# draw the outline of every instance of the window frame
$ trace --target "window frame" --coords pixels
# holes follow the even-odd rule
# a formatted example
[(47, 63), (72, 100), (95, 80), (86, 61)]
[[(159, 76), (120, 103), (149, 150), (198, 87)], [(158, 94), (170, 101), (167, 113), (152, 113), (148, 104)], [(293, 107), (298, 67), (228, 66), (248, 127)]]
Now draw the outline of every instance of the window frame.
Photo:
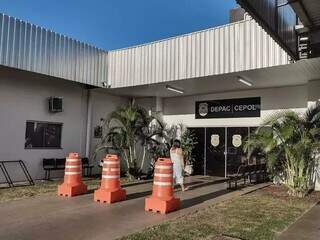
[[(32, 149), (38, 150), (59, 149), (63, 149), (62, 146), (62, 137), (63, 125), (65, 125), (61, 122), (40, 121), (37, 120), (26, 120), (25, 125), (25, 138), (24, 149), (29, 150), (34, 150)], [(60, 133), (59, 146), (55, 147), (50, 147), (46, 146), (40, 147), (30, 147), (26, 146), (27, 129), (27, 125), (28, 123), (41, 124), (46, 124), (46, 125), (45, 129), (47, 129), (49, 124), (54, 125), (60, 125)], [(44, 144), (46, 139), (44, 135), (43, 137), (43, 146)], [(45, 130), (44, 133), (43, 133), (45, 136)]]

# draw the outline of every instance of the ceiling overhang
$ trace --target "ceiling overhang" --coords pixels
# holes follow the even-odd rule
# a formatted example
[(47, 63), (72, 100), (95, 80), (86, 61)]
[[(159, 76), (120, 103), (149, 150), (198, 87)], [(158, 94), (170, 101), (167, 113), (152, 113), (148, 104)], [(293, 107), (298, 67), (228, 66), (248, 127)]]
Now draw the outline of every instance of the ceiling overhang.
[(318, 0), (289, 0), (288, 2), (296, 13), (299, 18), (304, 25), (304, 26), (309, 28), (310, 29), (315, 29), (319, 28), (320, 24), (320, 1)]
[[(279, 87), (301, 85), (307, 84), (310, 80), (320, 80), (320, 58), (309, 59), (301, 60), (295, 63), (279, 66), (265, 68), (233, 73), (188, 79), (167, 82), (156, 84), (152, 84), (129, 87), (117, 88), (106, 90), (115, 95), (130, 97), (152, 97), (156, 96), (161, 97), (172, 97), (194, 95), (198, 95), (210, 93), (220, 93), (232, 91), (236, 91)], [(167, 89), (167, 85), (182, 90), (182, 94)], [(251, 87), (244, 84), (239, 81), (239, 77), (244, 79), (252, 83)]]

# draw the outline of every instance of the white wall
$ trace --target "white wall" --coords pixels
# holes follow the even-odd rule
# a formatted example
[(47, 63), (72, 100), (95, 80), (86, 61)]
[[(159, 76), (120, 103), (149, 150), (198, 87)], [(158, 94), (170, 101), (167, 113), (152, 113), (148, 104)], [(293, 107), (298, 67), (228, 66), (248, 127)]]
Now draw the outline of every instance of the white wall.
[[(119, 106), (128, 103), (128, 99), (126, 98), (114, 96), (108, 95), (110, 94), (105, 93), (103, 89), (94, 89), (96, 90), (91, 90), (92, 104), (92, 122), (90, 134), (90, 156), (95, 150), (95, 148), (99, 141), (99, 139), (95, 138), (94, 137), (94, 127), (100, 125), (100, 119), (103, 118), (107, 118), (109, 114), (113, 111)], [(104, 157), (104, 151), (101, 151), (97, 156), (97, 157), (94, 161), (95, 167), (94, 172), (98, 171), (97, 163)], [(120, 163), (123, 164), (123, 161)]]
[[(13, 160), (22, 159), (26, 164), (33, 178), (39, 179), (44, 177), (44, 172), (42, 166), (42, 158), (63, 158), (70, 152), (79, 152), (83, 157), (85, 154), (86, 134), (87, 120), (87, 90), (80, 84), (73, 82), (18, 70), (1, 67), (0, 84), (0, 160)], [(31, 120), (63, 123), (62, 136), (62, 149), (24, 149), (26, 122), (27, 120)], [(103, 92), (103, 89), (99, 90), (91, 90), (93, 98), (93, 108), (91, 136), (92, 147), (96, 140), (92, 140), (93, 136), (93, 127), (97, 124), (99, 119), (112, 110), (118, 105), (124, 102), (124, 98), (111, 96)], [(60, 113), (48, 113), (47, 98), (51, 96), (58, 96), (63, 97), (63, 105), (64, 111)], [(54, 171), (51, 176), (63, 176), (63, 171)], [(0, 172), (0, 181), (3, 180)], [(17, 176), (21, 176), (21, 173), (16, 173)], [(15, 180), (21, 180), (20, 177)]]
[(136, 98), (135, 100), (136, 104), (137, 104), (143, 107), (148, 111), (151, 110), (152, 112), (156, 111), (156, 98), (154, 97), (144, 97), (140, 98)]
[[(275, 88), (264, 89), (222, 93), (202, 95), (190, 96), (185, 97), (165, 98), (163, 102), (164, 106), (164, 121), (170, 124), (184, 123), (185, 125), (190, 127), (221, 126), (258, 126), (263, 120), (267, 116), (276, 110), (289, 109), (300, 111), (304, 111), (307, 106), (308, 96), (308, 86), (304, 85), (305, 86), (299, 86)], [(202, 100), (228, 99), (235, 98), (245, 98), (247, 97), (261, 97), (261, 117), (253, 118), (249, 118), (205, 119), (195, 119), (195, 102)]]
[(308, 101), (319, 101), (320, 99), (320, 80), (313, 80), (308, 83)]
[[(1, 68), (0, 87), (0, 158), (4, 160), (15, 160), (20, 159), (25, 162), (31, 174), (35, 178), (41, 178), (45, 175), (42, 169), (42, 158), (61, 157), (65, 157), (68, 152), (75, 151), (83, 154), (85, 145), (84, 138), (85, 120), (84, 116), (86, 108), (85, 95), (85, 91), (80, 85), (71, 82), (21, 71), (11, 69)], [(59, 122), (63, 123), (62, 136), (62, 149), (24, 149), (26, 124), (26, 120), (32, 120), (54, 122)], [(53, 114), (48, 112), (47, 98), (51, 96), (58, 96), (63, 97), (63, 112)]]

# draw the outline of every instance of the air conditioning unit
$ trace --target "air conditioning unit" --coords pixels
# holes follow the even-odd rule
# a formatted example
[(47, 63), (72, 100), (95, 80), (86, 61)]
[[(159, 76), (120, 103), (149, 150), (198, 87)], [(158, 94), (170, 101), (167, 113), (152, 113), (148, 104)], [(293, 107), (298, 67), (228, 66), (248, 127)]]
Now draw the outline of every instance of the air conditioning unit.
[(61, 97), (50, 97), (48, 98), (49, 106), (49, 112), (55, 113), (60, 112), (64, 111), (63, 110), (62, 106), (63, 100), (63, 98)]

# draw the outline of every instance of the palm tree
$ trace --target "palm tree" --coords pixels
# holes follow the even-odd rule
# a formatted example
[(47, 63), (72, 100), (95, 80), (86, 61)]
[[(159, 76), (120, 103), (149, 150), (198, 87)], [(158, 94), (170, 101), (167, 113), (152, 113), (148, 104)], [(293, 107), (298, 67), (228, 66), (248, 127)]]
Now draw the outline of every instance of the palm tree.
[[(127, 168), (127, 173), (130, 177), (134, 176), (137, 177), (141, 172), (145, 162), (147, 145), (151, 142), (156, 141), (156, 136), (160, 136), (162, 133), (162, 123), (155, 115), (149, 115), (147, 111), (132, 100), (129, 104), (120, 106), (108, 116), (103, 122), (103, 131), (104, 133), (99, 143), (96, 148), (96, 153), (111, 146), (119, 151), (123, 159), (125, 160)], [(141, 164), (139, 168), (137, 165), (137, 159), (141, 160)]]
[(320, 106), (315, 106), (308, 109), (304, 115), (292, 111), (278, 112), (269, 118), (258, 128), (253, 136), (246, 142), (245, 149), (250, 156), (253, 151), (259, 150), (265, 155), (269, 172), (272, 177), (279, 176), (288, 188), (288, 194), (302, 197), (308, 193), (312, 187), (315, 168), (318, 162), (318, 157), (320, 146), (319, 140), (320, 126)]
[(149, 157), (147, 153), (147, 150), (151, 148), (149, 147), (155, 144), (156, 145), (161, 145), (164, 134), (164, 129), (165, 125), (160, 119), (157, 115), (152, 114), (148, 114), (146, 110), (145, 109), (140, 107), (138, 111), (140, 113), (141, 121), (140, 126), (138, 129), (136, 137), (139, 144), (143, 148), (142, 150), (142, 154), (140, 167), (139, 171), (143, 172), (142, 171), (144, 167), (146, 158)]

